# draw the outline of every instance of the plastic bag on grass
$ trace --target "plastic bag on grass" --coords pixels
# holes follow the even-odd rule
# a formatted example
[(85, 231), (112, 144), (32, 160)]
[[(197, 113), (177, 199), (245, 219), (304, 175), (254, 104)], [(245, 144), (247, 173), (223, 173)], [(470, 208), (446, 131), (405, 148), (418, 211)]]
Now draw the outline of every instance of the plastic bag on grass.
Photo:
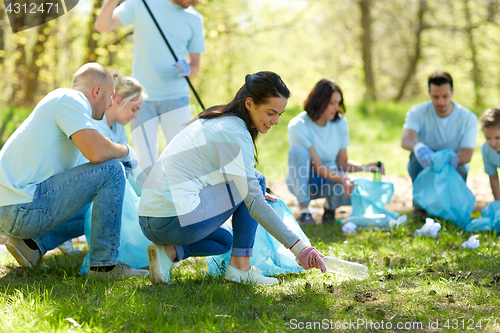
[(342, 222), (351, 222), (362, 228), (374, 228), (385, 229), (389, 228), (389, 222), (398, 218), (399, 214), (396, 212), (389, 211), (384, 208), (390, 201), (394, 192), (394, 188), (393, 184), (388, 182), (372, 181), (360, 178), (353, 181), (357, 186), (351, 194), (351, 198), (352, 212), (350, 217), (342, 220)]
[(500, 201), (493, 201), (484, 208), (481, 212), (481, 218), (473, 219), (466, 225), (465, 230), (469, 232), (491, 231), (500, 232)]
[[(138, 219), (138, 212), (139, 198), (130, 183), (127, 180), (125, 190), (122, 214), (122, 221), (120, 235), (120, 244), (118, 248), (118, 260), (127, 264), (135, 268), (142, 268), (149, 265), (147, 253), (147, 247), (151, 242), (144, 235), (140, 227)], [(90, 248), (91, 230), (91, 218), (93, 205), (91, 205), (85, 217), (85, 224), (84, 231)], [(87, 274), (90, 267), (90, 254), (87, 254), (81, 267), (79, 273), (83, 275)]]
[(415, 202), (430, 215), (436, 216), (446, 220), (452, 221), (456, 226), (464, 228), (470, 220), (470, 216), (473, 210), (475, 198), (471, 191), (467, 187), (465, 181), (453, 166), (450, 165), (449, 160), (453, 153), (452, 149), (445, 149), (434, 153), (431, 157), (433, 165), (424, 169), (416, 178), (413, 187), (413, 197)]
[[(302, 272), (303, 270), (295, 260), (295, 256), (290, 250), (286, 248), (259, 224), (257, 228), (253, 250), (253, 257), (250, 258), (250, 265), (254, 266), (260, 269), (265, 276), (296, 272)], [(283, 200), (279, 199), (275, 202), (268, 202), (288, 227), (297, 234), (304, 241), (306, 245), (310, 245), (310, 242), (296, 221), (292, 213)], [(225, 268), (229, 264), (231, 251), (224, 253), (225, 254), (210, 256), (206, 258), (208, 266), (207, 274), (217, 276), (222, 275)]]

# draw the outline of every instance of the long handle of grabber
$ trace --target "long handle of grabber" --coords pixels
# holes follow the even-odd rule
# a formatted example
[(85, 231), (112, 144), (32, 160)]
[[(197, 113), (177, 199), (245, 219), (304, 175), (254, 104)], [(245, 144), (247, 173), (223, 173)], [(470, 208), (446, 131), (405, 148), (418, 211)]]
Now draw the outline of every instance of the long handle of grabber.
[[(164, 40), (174, 58), (175, 62), (179, 61), (178, 60), (178, 59), (170, 44), (167, 39), (156, 20), (151, 11), (145, 0), (142, 0), (146, 8), (157, 28)], [(200, 98), (192, 84), (189, 78), (190, 77), (184, 76), (187, 81), (189, 86), (193, 92), (198, 102), (203, 110), (205, 110), (205, 108)]]

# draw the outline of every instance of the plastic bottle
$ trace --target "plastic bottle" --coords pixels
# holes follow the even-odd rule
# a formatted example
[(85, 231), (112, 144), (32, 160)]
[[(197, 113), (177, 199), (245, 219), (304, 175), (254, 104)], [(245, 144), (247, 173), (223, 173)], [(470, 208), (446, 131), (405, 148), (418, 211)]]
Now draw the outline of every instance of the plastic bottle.
[(324, 262), (328, 271), (348, 276), (359, 280), (363, 280), (369, 276), (369, 271), (367, 266), (358, 263), (352, 262), (347, 261), (333, 257), (326, 256), (323, 258), (323, 262)]
[(389, 221), (391, 217), (384, 214), (366, 214), (362, 215), (352, 215), (346, 218), (337, 221), (340, 225), (348, 222), (351, 222), (359, 226), (387, 226)]
[[(381, 181), (382, 177), (382, 173), (378, 172), (374, 172), (373, 175), (373, 181)], [(377, 163), (377, 167), (380, 168), (381, 168), (382, 164), (379, 160)]]

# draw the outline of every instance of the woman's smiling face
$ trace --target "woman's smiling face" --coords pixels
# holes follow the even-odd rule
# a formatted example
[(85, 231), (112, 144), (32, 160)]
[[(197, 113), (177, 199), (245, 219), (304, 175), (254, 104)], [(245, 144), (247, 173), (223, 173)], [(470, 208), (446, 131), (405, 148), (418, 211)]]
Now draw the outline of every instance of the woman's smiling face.
[(279, 122), (279, 118), (284, 111), (287, 104), (287, 99), (283, 97), (270, 97), (267, 102), (259, 105), (255, 104), (252, 98), (248, 97), (245, 102), (245, 105), (248, 111), (253, 125), (260, 133), (265, 134), (273, 125), (277, 125)]

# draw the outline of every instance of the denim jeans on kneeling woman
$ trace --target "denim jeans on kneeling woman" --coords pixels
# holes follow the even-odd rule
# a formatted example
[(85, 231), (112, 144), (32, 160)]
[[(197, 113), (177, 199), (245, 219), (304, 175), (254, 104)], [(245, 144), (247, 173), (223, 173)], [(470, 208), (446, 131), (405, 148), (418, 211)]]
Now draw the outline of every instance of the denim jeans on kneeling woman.
[[(221, 214), (214, 216), (212, 211), (218, 207), (226, 206), (227, 202), (220, 202), (229, 199), (227, 186), (231, 188), (230, 192), (237, 196), (238, 192), (233, 182), (229, 182), (207, 187), (200, 192), (200, 203), (194, 211), (184, 216), (162, 217), (152, 217), (140, 216), (139, 221), (144, 234), (148, 239), (157, 244), (174, 245), (177, 252), (177, 261), (193, 256), (207, 256), (225, 253), (232, 247), (231, 256), (252, 256), (256, 230), (258, 222), (252, 218), (244, 202), (239, 198), (233, 197), (236, 204)], [(264, 176), (256, 171), (257, 178), (262, 188), (263, 194), (265, 194), (266, 184)], [(185, 225), (179, 221), (194, 219), (201, 222)], [(232, 230), (225, 222), (232, 216)], [(203, 216), (213, 216), (204, 220)]]
[(289, 151), (287, 177), (286, 181), (289, 191), (297, 197), (298, 205), (308, 205), (311, 200), (322, 198), (328, 198), (326, 208), (333, 210), (343, 205), (351, 205), (350, 199), (345, 198), (343, 188), (341, 183), (328, 180), (319, 176), (312, 170), (310, 153), (306, 147), (299, 145), (292, 145)]
[(91, 202), (94, 202), (92, 214), (92, 228), (90, 262), (90, 266), (111, 266), (117, 263), (124, 190), (126, 181), (123, 166), (119, 161), (113, 159), (99, 164), (86, 163), (59, 174), (52, 176), (37, 186), (32, 202), (0, 207), (0, 233), (7, 237), (25, 239), (33, 239), (43, 254), (68, 240), (84, 234), (84, 218)]

